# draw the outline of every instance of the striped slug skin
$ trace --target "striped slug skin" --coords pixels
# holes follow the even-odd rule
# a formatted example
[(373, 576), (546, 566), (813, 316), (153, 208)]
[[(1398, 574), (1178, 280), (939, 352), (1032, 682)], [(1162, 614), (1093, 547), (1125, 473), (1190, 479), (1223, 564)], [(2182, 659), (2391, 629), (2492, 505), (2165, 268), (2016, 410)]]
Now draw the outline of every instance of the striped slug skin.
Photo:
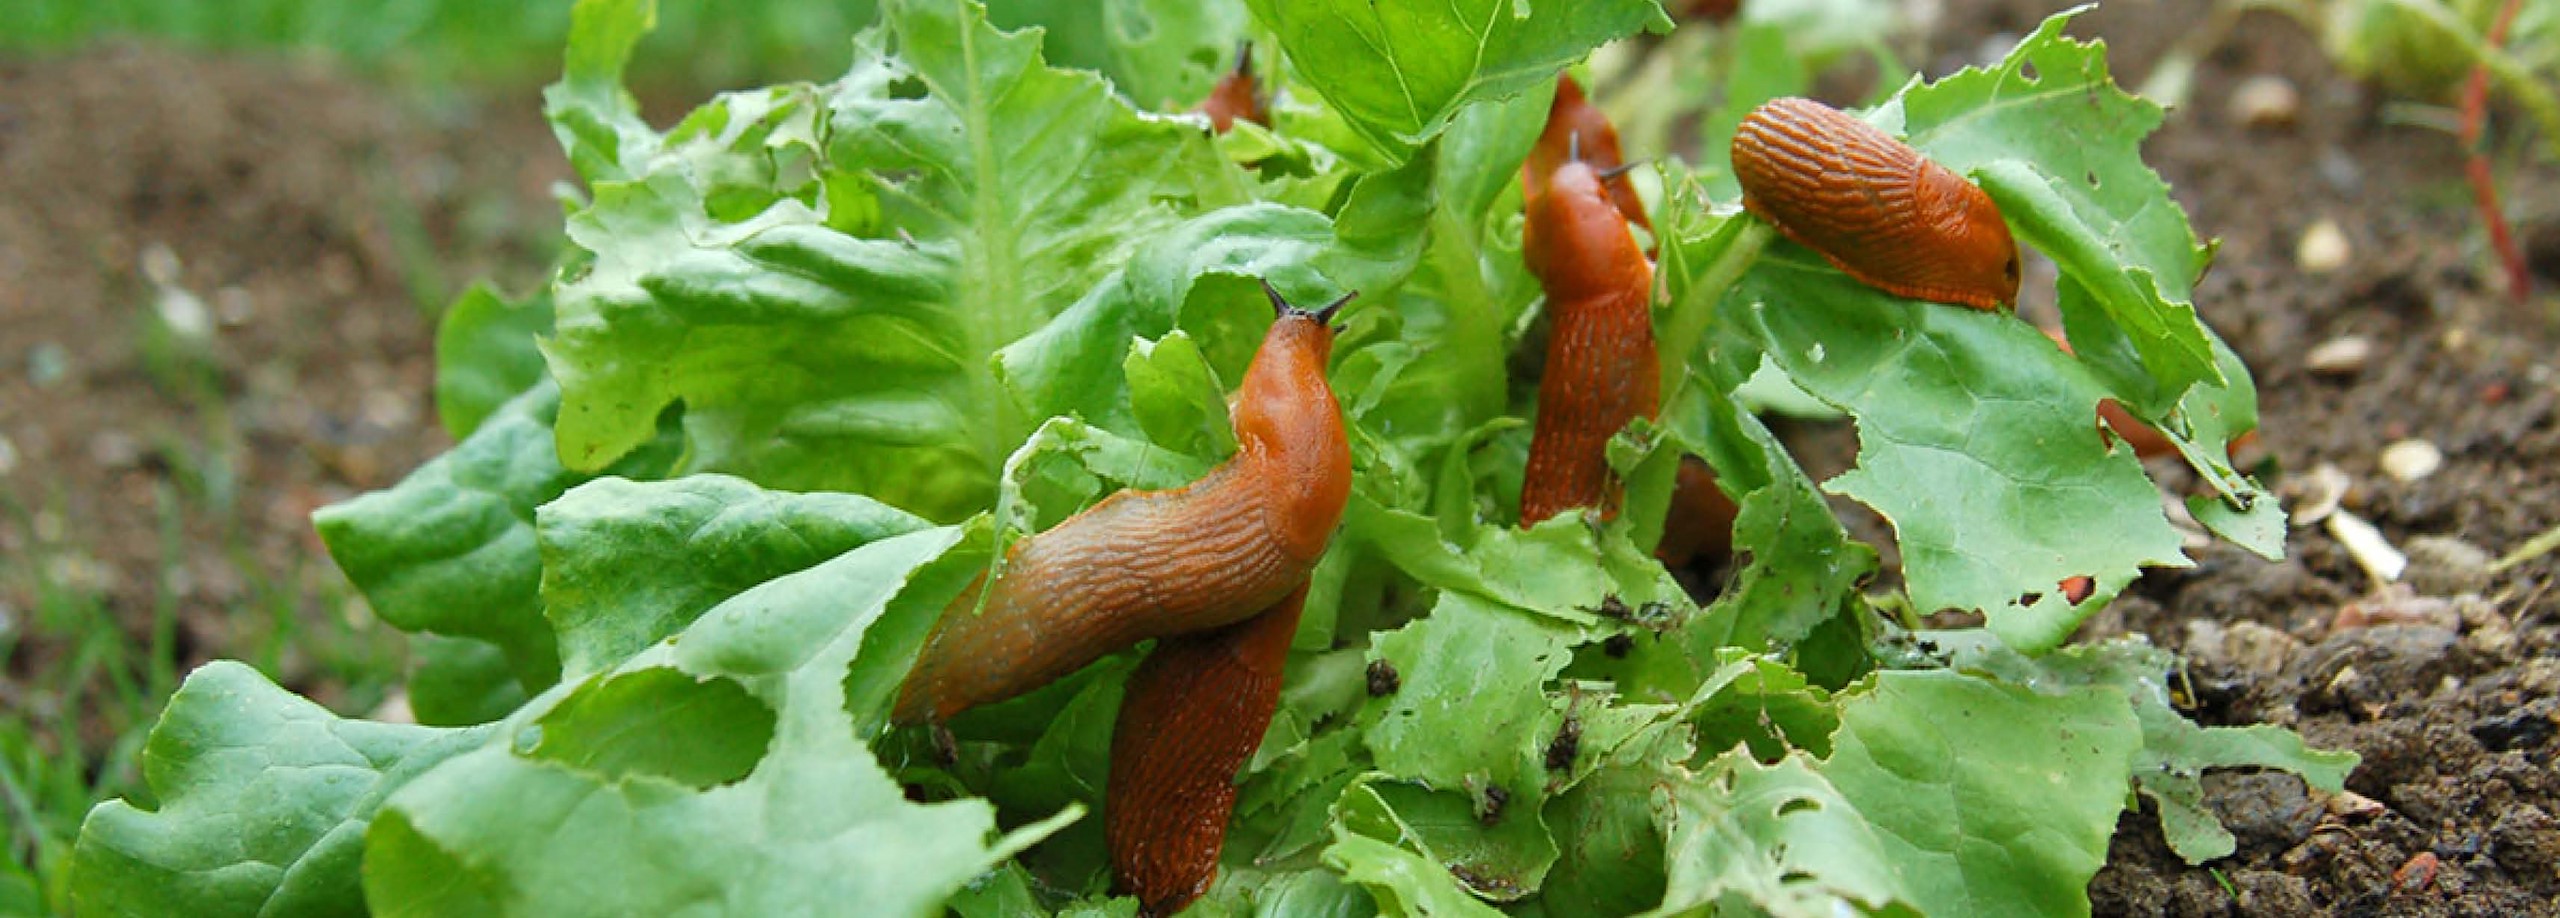
[(1589, 102), (1580, 86), (1570, 75), (1560, 76), (1546, 126), (1521, 169), (1525, 200), (1544, 195), (1550, 178), (1560, 166), (1573, 159), (1578, 146), (1581, 160), (1606, 177), (1603, 181), (1611, 198), (1625, 219), (1650, 231), (1651, 225), (1630, 178), (1618, 171), (1625, 165), (1619, 137), (1604, 112)]
[(1328, 542), (1347, 502), (1352, 469), (1340, 409), (1324, 375), (1334, 334), (1326, 321), (1342, 301), (1312, 313), (1287, 306), (1271, 293), (1282, 314), (1271, 326), (1234, 399), (1230, 417), (1239, 443), (1237, 453), (1194, 483), (1171, 490), (1119, 492), (1048, 530), (1015, 542), (1002, 575), (989, 586), (983, 576), (945, 610), (901, 689), (891, 720), (903, 724), (945, 720), (964, 710), (1017, 696), (1145, 639), (1226, 626), (1268, 608), (1305, 581)]
[(1531, 525), (1574, 507), (1597, 507), (1605, 518), (1615, 514), (1618, 488), (1605, 463), (1605, 444), (1635, 416), (1653, 416), (1658, 409), (1659, 366), (1651, 323), (1652, 267), (1638, 247), (1626, 221), (1587, 162), (1567, 162), (1552, 173), (1545, 193), (1528, 201), (1523, 250), (1528, 266), (1542, 284), (1553, 321), (1521, 499), (1521, 523)]
[(1129, 679), (1113, 735), (1103, 817), (1115, 893), (1136, 896), (1144, 916), (1172, 915), (1207, 890), (1214, 878), (1237, 791), (1235, 778), (1259, 746), (1278, 703), (1284, 661), (1302, 612), (1306, 591), (1303, 579), (1298, 588), (1265, 612), (1224, 628), (1164, 638)]
[(1995, 310), (2015, 301), (2020, 281), (2018, 249), (1994, 202), (1979, 188), (1866, 122), (1809, 99), (1783, 98), (1764, 104), (1744, 119), (1732, 143), (1731, 156), (1746, 208), (1861, 282), (1899, 296)]

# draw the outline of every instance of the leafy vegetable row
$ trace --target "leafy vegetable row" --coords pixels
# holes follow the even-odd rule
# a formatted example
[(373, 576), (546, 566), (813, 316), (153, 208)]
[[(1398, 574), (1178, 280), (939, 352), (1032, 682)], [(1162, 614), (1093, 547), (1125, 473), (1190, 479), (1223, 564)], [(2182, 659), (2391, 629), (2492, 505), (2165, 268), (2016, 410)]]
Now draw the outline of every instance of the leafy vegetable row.
[[(2282, 515), (2226, 448), (2256, 423), (2248, 372), (2198, 320), (2189, 290), (2209, 255), (2137, 152), (2160, 110), (2113, 87), (2100, 47), (2066, 38), (2056, 15), (1995, 66), (1908, 85), (1860, 115), (1748, 111), (1806, 88), (1796, 29), (1870, 19), (1773, 0), (1661, 41), (1785, 64), (1718, 88), (1703, 161), (1624, 170), (1601, 133), (1611, 83), (1549, 83), (1600, 45), (1669, 24), (1650, 0), (1102, 4), (1103, 39), (999, 28), (970, 0), (889, 0), (841, 80), (725, 93), (661, 132), (620, 88), (622, 66), (652, 18), (647, 0), (583, 0), (549, 115), (585, 185), (556, 282), (522, 303), (479, 293), (449, 311), (439, 335), (439, 408), (458, 445), (393, 488), (323, 510), (315, 523), (383, 618), (418, 635), (411, 725), (342, 720), (233, 663), (206, 667), (181, 688), (146, 752), (156, 806), (110, 803), (93, 812), (77, 850), (73, 894), (84, 914), (483, 914), (778, 913), (859, 903), (876, 914), (1124, 914), (1192, 902), (1193, 914), (1664, 914), (1713, 909), (2073, 913), (2131, 794), (2153, 799), (2174, 847), (2199, 861), (2231, 850), (2197, 784), (2208, 767), (2283, 767), (2333, 789), (2353, 762), (2273, 728), (2199, 728), (2170, 705), (2167, 656), (2135, 641), (2064, 647), (2066, 636), (2145, 566), (2187, 564), (2155, 483), (2097, 424), (2103, 402), (2158, 430), (2205, 483), (2189, 515), (2249, 548), (2277, 551)], [(1869, 213), (1748, 190), (1715, 133), (1771, 155), (1814, 125), (1866, 155), (1924, 157), (1944, 170), (1916, 212), (1969, 214), (1956, 290), (1988, 290), (1994, 226), (2054, 261), (2068, 351), (2008, 313), (1930, 306), (1860, 282), (1905, 269), (1821, 240)], [(1753, 410), (1790, 388), (1792, 403), (1857, 421), (1858, 467), (1817, 485)], [(1827, 493), (1859, 499), (1893, 522), (1903, 590), (1866, 594), (1879, 560), (1831, 514)], [(1583, 411), (1570, 490), (1546, 499), (1542, 426)], [(1657, 559), (1726, 540), (1703, 601)], [(1987, 630), (1916, 632), (1902, 610), (1983, 612)], [(1096, 627), (1076, 648), (1008, 636), (1011, 624)], [(1587, 315), (1618, 323), (1607, 357), (1574, 343)], [(1271, 315), (1357, 290), (1330, 323)], [(1251, 38), (1258, 92), (1229, 63)], [(1722, 498), (1730, 525), (1687, 525)]]

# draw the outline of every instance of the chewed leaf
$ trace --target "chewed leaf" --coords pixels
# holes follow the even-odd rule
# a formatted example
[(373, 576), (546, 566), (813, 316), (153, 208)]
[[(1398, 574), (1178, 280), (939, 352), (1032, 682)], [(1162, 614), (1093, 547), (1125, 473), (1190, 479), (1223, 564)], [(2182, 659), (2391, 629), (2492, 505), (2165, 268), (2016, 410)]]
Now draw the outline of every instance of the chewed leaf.
[(1873, 506), (1894, 524), (1912, 601), (1921, 609), (1985, 609), (1993, 629), (2022, 650), (2057, 646), (2090, 609), (2072, 607), (2054, 586), (2067, 577), (2089, 575), (2111, 584), (2130, 581), (2140, 566), (2187, 564), (2154, 486), (2126, 448), (2112, 451), (2093, 421), (2103, 390), (2086, 371), (2031, 328), (2009, 317), (1892, 299), (1834, 274), (1800, 249), (1783, 245), (1764, 257), (1725, 304), (1734, 321), (1759, 339), (1768, 357), (1808, 392), (1856, 416), (1861, 446), (1858, 466), (1825, 486)]
[(1683, 914), (1702, 907), (1744, 903), (1768, 915), (1809, 918), (1848, 914), (1915, 914), (1883, 835), (1802, 756), (1791, 756), (1765, 767), (1744, 754), (1726, 753), (1695, 774), (1675, 767), (1674, 779), (1654, 791), (1669, 872), (1667, 895), (1653, 915)]

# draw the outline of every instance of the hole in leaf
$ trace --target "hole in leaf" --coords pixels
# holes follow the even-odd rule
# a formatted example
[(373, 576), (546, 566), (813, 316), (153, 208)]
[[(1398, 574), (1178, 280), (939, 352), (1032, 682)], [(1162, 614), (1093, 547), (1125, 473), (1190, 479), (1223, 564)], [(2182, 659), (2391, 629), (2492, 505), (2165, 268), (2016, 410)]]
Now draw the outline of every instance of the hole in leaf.
[(889, 96), (893, 99), (904, 100), (917, 100), (929, 97), (929, 90), (924, 82), (919, 78), (911, 74), (899, 78), (891, 82), (888, 87)]
[(672, 668), (658, 666), (583, 685), (537, 722), (541, 731), (529, 755), (615, 779), (645, 774), (700, 789), (746, 778), (772, 741), (777, 715), (736, 681), (723, 678), (700, 680)]
[(1818, 800), (1810, 798), (1793, 798), (1782, 802), (1777, 809), (1776, 814), (1781, 818), (1801, 812), (1811, 812), (1818, 811), (1823, 807)]
[(2040, 74), (2035, 64), (2031, 61), (2020, 63), (2019, 72), (2024, 81), (2032, 84), (2040, 81)]
[(2028, 592), (2021, 595), (2017, 600), (2017, 604), (2022, 607), (2032, 606), (2042, 598), (2041, 592)]

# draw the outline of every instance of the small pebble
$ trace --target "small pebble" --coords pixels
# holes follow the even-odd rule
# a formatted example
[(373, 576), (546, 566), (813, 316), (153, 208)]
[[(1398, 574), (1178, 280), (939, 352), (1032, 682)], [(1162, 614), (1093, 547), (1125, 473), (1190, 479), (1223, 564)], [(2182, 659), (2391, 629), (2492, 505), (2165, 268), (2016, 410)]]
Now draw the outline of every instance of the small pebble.
[(2382, 803), (2352, 791), (2342, 791), (2329, 797), (2325, 805), (2329, 814), (2346, 819), (2363, 819), (2381, 815), (2386, 809)]
[(2345, 266), (2353, 255), (2350, 242), (2340, 226), (2333, 220), (2323, 219), (2307, 229), (2302, 236), (2297, 247), (2297, 263), (2303, 271), (2316, 274), (2333, 272)]
[(2393, 887), (2402, 894), (2413, 894), (2424, 890), (2433, 884), (2439, 867), (2439, 859), (2431, 852), (2421, 852), (2411, 858), (2392, 874)]
[(2345, 494), (2351, 487), (2352, 481), (2344, 471), (2332, 463), (2322, 462), (2301, 478), (2287, 481), (2283, 488), (2292, 500), (2291, 523), (2296, 526), (2305, 526), (2320, 522), (2338, 510)]
[(2369, 362), (2373, 351), (2373, 342), (2362, 335), (2345, 335), (2325, 341), (2305, 353), (2305, 367), (2314, 374), (2333, 376), (2350, 376), (2361, 372)]
[(2445, 597), (2416, 595), (2407, 585), (2393, 584), (2368, 597), (2343, 605), (2334, 616), (2331, 626), (2333, 632), (2382, 625), (2420, 625), (2451, 631), (2459, 629), (2463, 621), (2453, 602)]
[(2433, 443), (2422, 439), (2404, 439), (2386, 446), (2379, 457), (2380, 466), (2385, 473), (2402, 482), (2411, 482), (2427, 477), (2440, 469), (2443, 464), (2443, 454)]
[(2457, 595), (2483, 592), (2491, 582), (2493, 557), (2485, 550), (2456, 538), (2433, 535), (2413, 537), (2403, 549), (2412, 562), (2408, 575), (2410, 584), (2420, 592), (2435, 595)]
[(2398, 550), (2370, 523), (2343, 509), (2330, 513), (2325, 520), (2326, 526), (2354, 560), (2378, 583), (2396, 582), (2407, 569), (2408, 558)]
[(2281, 76), (2270, 74), (2260, 74), (2244, 80), (2233, 92), (2229, 100), (2229, 109), (2232, 120), (2253, 128), (2287, 126), (2293, 124), (2299, 115), (2302, 104), (2301, 94), (2290, 81)]

